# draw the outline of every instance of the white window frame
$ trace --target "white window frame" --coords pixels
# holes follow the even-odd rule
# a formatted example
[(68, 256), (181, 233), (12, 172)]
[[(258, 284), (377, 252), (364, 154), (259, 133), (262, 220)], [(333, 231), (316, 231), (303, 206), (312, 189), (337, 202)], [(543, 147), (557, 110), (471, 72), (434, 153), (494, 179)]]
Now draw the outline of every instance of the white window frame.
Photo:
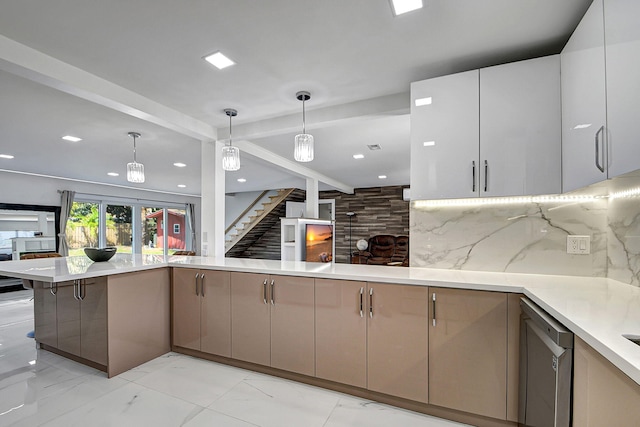
[[(142, 223), (140, 219), (141, 211), (142, 207), (151, 207), (163, 209), (163, 250), (164, 256), (168, 256), (168, 209), (175, 209), (184, 210), (186, 215), (187, 206), (183, 204), (163, 201), (121, 198), (83, 194), (77, 194), (73, 202), (86, 203), (93, 203), (98, 204), (99, 216), (98, 243), (100, 247), (106, 247), (106, 209), (107, 205), (132, 206), (132, 250), (133, 254), (142, 254), (142, 244), (141, 239)], [(189, 228), (189, 224), (185, 220), (185, 229), (186, 247), (191, 247), (191, 232)]]

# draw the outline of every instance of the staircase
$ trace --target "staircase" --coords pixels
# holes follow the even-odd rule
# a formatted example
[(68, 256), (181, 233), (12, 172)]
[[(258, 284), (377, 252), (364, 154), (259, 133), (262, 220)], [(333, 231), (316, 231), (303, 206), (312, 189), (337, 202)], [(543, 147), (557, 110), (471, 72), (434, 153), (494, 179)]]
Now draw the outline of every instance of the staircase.
[(239, 218), (245, 217), (246, 213), (253, 210), (246, 221), (229, 227), (236, 228), (229, 233), (225, 243), (226, 257), (239, 257), (269, 230), (275, 225), (279, 223), (280, 218), (285, 216), (286, 212), (286, 201), (300, 201), (305, 199), (304, 191), (293, 189), (279, 189), (276, 195), (268, 196), (268, 201), (264, 202), (260, 202), (263, 197), (259, 197)]

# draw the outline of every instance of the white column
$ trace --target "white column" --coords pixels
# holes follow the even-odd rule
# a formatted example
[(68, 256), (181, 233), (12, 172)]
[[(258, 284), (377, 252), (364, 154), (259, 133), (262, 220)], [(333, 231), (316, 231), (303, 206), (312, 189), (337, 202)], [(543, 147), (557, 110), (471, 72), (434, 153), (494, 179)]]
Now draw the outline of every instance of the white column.
[(138, 205), (134, 205), (132, 208), (132, 234), (133, 238), (132, 243), (132, 252), (135, 254), (141, 254), (142, 250), (142, 241), (141, 243), (142, 228), (143, 226), (141, 218), (141, 207)]
[(202, 141), (201, 146), (201, 224), (200, 240), (202, 256), (224, 257), (225, 253), (225, 172), (222, 167), (221, 153), (224, 142)]
[(317, 219), (319, 216), (319, 180), (312, 178), (306, 178), (306, 196), (305, 217)]

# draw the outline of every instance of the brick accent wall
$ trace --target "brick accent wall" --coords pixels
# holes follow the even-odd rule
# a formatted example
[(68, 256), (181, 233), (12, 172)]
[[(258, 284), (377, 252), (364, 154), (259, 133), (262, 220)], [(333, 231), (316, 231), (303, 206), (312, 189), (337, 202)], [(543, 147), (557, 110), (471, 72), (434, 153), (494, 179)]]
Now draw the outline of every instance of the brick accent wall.
[[(351, 249), (356, 251), (356, 242), (360, 239), (368, 240), (372, 236), (380, 234), (403, 235), (409, 235), (409, 203), (402, 200), (402, 186), (379, 187), (355, 189), (354, 194), (345, 194), (338, 191), (322, 191), (319, 195), (319, 199), (335, 199), (335, 251), (334, 258), (337, 263), (350, 263), (349, 217), (346, 212), (356, 212), (352, 219), (351, 234)], [(239, 257), (261, 259), (280, 259), (280, 223), (278, 222)]]

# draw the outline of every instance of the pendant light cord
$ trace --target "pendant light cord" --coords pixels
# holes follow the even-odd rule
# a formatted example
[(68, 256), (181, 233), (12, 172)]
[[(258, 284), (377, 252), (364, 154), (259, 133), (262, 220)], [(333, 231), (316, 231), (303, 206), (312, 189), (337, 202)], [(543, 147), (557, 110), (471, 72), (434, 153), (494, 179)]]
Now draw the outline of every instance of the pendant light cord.
[(306, 134), (305, 123), (306, 119), (305, 118), (305, 98), (304, 96), (302, 100), (303, 104), (303, 134)]
[(232, 116), (233, 115), (229, 114), (229, 123), (230, 121), (229, 130), (229, 146), (232, 146)]
[(132, 135), (133, 137), (133, 144), (134, 148), (133, 151), (134, 163), (137, 163), (136, 152), (136, 135)]

